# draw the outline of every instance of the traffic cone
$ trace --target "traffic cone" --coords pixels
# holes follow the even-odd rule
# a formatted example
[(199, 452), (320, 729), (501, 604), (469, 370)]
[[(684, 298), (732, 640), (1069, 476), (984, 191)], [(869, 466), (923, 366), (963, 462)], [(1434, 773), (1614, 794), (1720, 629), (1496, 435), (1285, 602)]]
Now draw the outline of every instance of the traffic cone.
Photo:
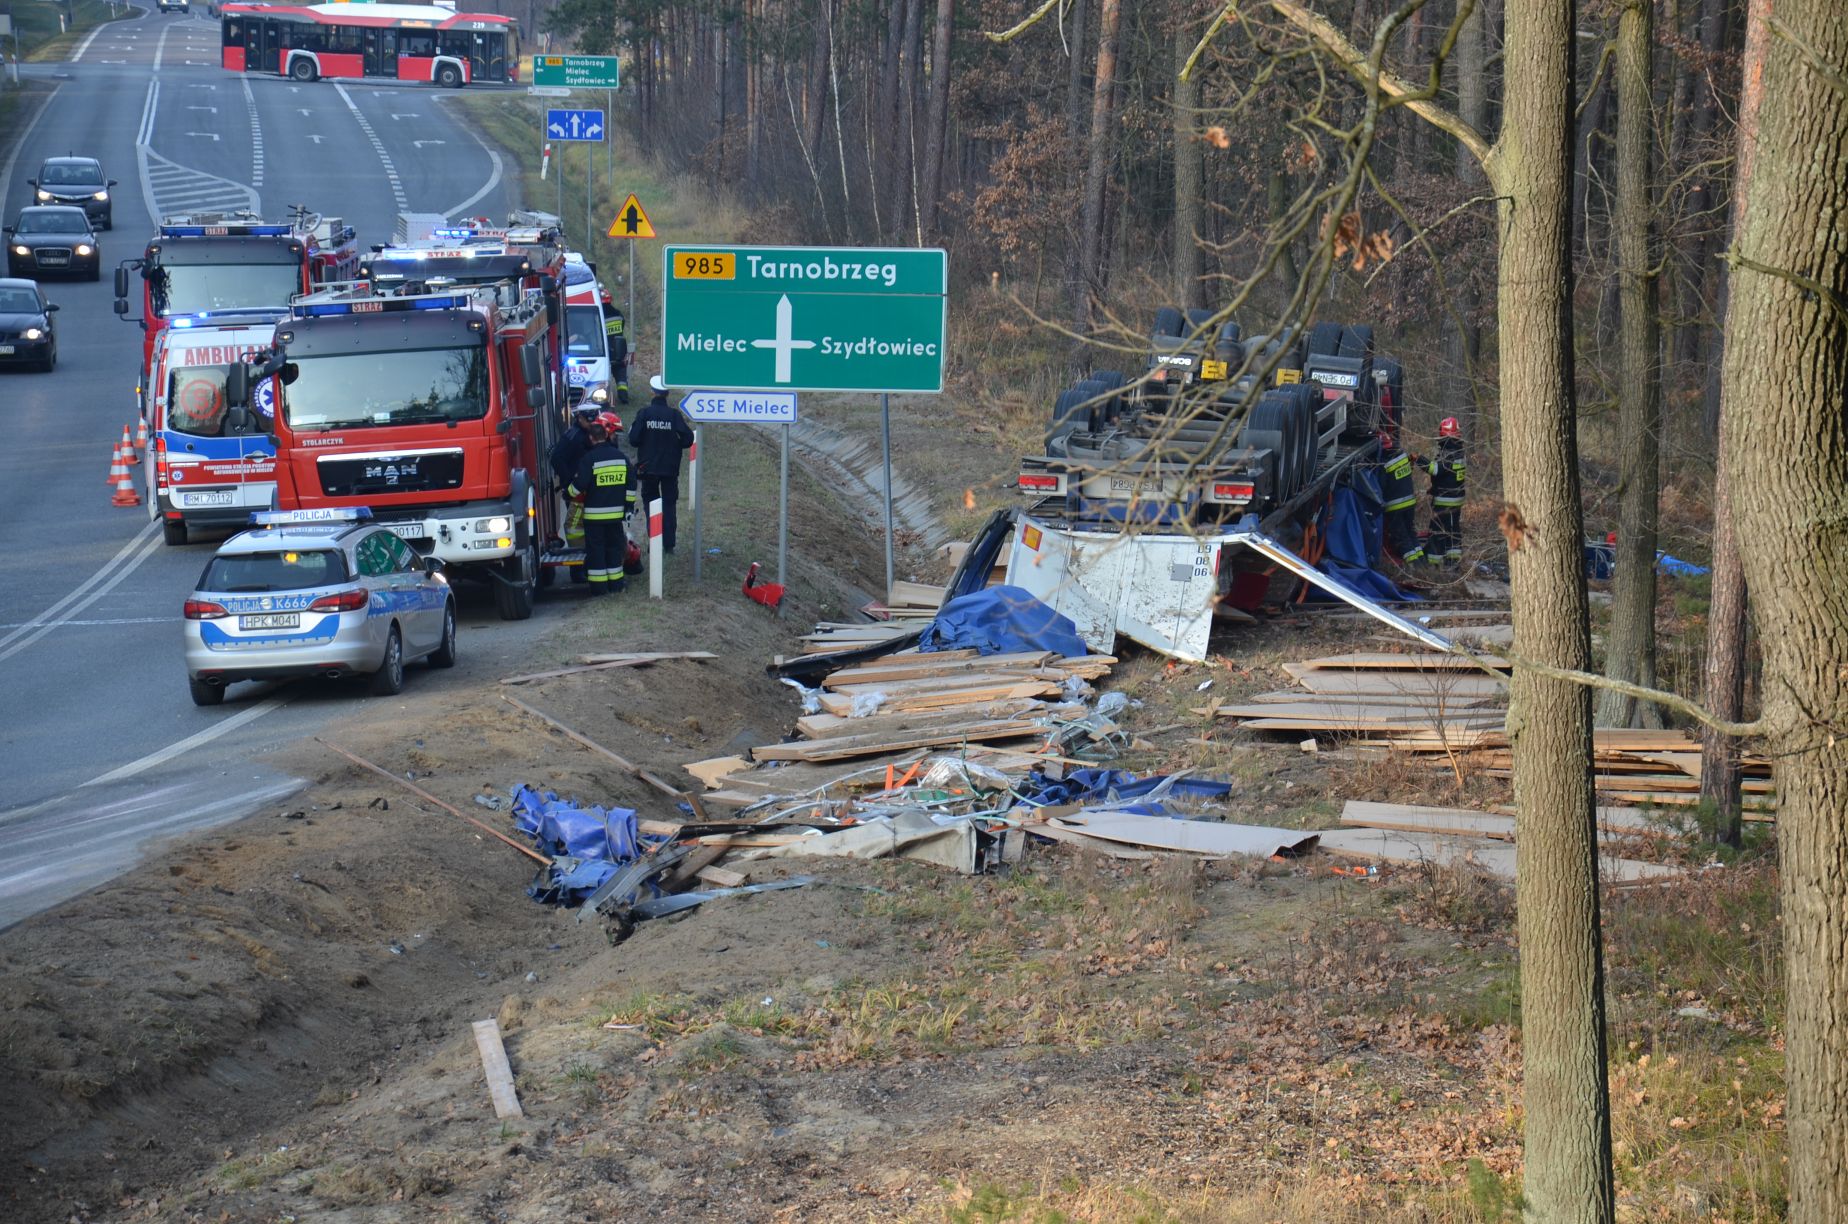
[(124, 424), (120, 446), (126, 462), (132, 464), (140, 464), (140, 457), (135, 448), (135, 444), (131, 434), (130, 425)]
[(139, 507), (142, 502), (119, 451), (116, 460), (112, 465), (111, 474), (114, 491), (111, 501), (112, 505), (120, 507)]
[(138, 418), (134, 445), (137, 451), (144, 453), (149, 443), (149, 436), (146, 417), (142, 416)]
[(111, 465), (106, 475), (106, 486), (113, 488), (116, 482), (117, 467), (125, 467), (126, 461), (121, 444), (117, 443), (112, 449), (112, 460)]

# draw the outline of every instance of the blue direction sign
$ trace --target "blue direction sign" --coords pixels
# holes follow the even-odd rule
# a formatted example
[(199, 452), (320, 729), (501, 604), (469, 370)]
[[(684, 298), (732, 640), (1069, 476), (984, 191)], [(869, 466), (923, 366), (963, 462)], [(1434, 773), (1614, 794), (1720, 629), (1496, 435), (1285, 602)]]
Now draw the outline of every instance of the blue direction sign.
[(546, 134), (551, 140), (565, 142), (601, 142), (604, 138), (604, 112), (599, 109), (547, 109)]
[(793, 392), (760, 392), (701, 390), (690, 390), (682, 398), (680, 406), (695, 423), (730, 423), (793, 424), (797, 422), (797, 395)]

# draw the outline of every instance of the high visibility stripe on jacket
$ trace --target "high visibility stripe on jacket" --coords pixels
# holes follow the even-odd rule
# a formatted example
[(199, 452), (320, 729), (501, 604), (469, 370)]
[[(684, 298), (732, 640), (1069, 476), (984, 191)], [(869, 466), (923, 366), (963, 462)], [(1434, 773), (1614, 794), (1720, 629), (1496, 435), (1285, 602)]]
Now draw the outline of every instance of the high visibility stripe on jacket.
[(584, 521), (620, 521), (625, 518), (627, 505), (633, 496), (630, 461), (626, 453), (612, 440), (607, 440), (593, 447), (580, 462), (577, 473), (569, 489), (571, 495), (584, 497)]

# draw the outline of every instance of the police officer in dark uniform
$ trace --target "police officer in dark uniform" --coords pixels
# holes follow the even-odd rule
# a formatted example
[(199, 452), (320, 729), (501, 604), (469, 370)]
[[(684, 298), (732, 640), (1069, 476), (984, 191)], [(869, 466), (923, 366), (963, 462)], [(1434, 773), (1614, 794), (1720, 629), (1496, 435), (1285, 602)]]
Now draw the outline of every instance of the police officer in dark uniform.
[(628, 435), (630, 446), (636, 451), (640, 478), (640, 503), (644, 513), (654, 499), (659, 498), (663, 505), (662, 542), (665, 553), (674, 553), (676, 537), (676, 508), (682, 454), (693, 445), (693, 431), (683, 412), (667, 402), (667, 384), (658, 373), (649, 379), (653, 397), (631, 423)]
[(1416, 495), (1411, 458), (1400, 449), (1393, 433), (1383, 432), (1379, 434), (1380, 446), (1380, 478), (1387, 549), (1394, 558), (1406, 565), (1424, 560), (1424, 548), (1416, 532)]
[(601, 301), (606, 337), (606, 348), (611, 370), (611, 378), (615, 385), (618, 402), (626, 406), (630, 401), (628, 381), (628, 346), (625, 317), (615, 304), (607, 291), (603, 291)]
[(615, 436), (621, 425), (613, 413), (601, 413), (589, 428), (591, 447), (580, 461), (569, 490), (572, 496), (582, 496), (584, 503), (585, 567), (593, 596), (622, 591), (625, 583), (624, 563), (627, 543), (625, 522), (632, 491), (630, 460)]
[(1432, 506), (1429, 532), (1425, 544), (1426, 559), (1434, 565), (1456, 565), (1462, 560), (1460, 521), (1466, 486), (1466, 462), (1459, 421), (1454, 417), (1446, 417), (1440, 422), (1438, 452), (1435, 458), (1428, 460), (1418, 456), (1415, 463), (1429, 475)]

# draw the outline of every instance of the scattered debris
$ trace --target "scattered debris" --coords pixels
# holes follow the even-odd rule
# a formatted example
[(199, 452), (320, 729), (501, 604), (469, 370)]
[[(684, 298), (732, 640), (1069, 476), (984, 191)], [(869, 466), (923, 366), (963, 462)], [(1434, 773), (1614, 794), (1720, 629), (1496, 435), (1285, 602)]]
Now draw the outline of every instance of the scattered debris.
[(497, 1019), (491, 1018), (474, 1022), (472, 1028), (497, 1118), (503, 1119), (523, 1117)]

